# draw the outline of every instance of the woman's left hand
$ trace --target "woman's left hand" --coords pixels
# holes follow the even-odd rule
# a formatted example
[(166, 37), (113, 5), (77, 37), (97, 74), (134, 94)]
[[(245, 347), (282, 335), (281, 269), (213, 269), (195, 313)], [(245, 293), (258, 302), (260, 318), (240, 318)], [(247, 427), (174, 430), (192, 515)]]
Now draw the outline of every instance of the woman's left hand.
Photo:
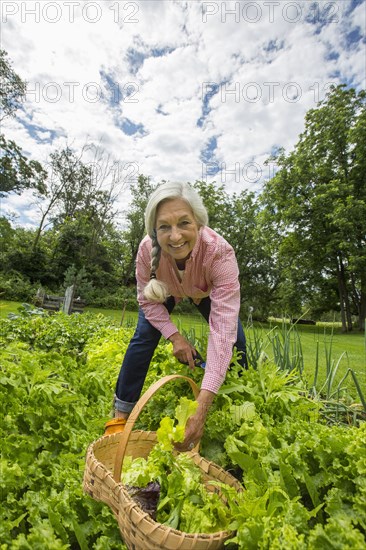
[(180, 443), (175, 443), (175, 448), (180, 452), (192, 450), (202, 438), (206, 416), (214, 398), (215, 394), (207, 390), (201, 390), (197, 399), (198, 403), (198, 406), (195, 414), (190, 417), (187, 422), (184, 441)]

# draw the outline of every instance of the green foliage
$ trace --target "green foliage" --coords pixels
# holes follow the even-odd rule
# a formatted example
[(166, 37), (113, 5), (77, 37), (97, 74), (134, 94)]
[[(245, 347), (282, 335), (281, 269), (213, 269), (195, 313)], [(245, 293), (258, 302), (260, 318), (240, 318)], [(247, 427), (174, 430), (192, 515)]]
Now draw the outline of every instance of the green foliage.
[[(63, 327), (56, 323), (48, 333), (53, 331), (53, 337), (45, 342), (39, 332), (34, 343), (38, 350), (31, 350), (28, 344), (14, 342), (5, 347), (1, 354), (1, 398), (3, 415), (1, 423), (2, 457), (1, 503), (2, 521), (0, 532), (3, 548), (99, 548), (104, 550), (121, 548), (119, 533), (113, 516), (107, 508), (85, 497), (82, 492), (82, 477), (84, 464), (85, 450), (91, 439), (99, 437), (102, 427), (101, 419), (107, 415), (110, 405), (112, 388), (104, 378), (102, 372), (97, 373), (84, 361), (75, 356), (73, 349), (64, 344), (67, 340)], [(27, 321), (32, 328), (38, 325), (34, 318)], [(54, 318), (47, 318), (48, 324), (54, 323)], [(51, 347), (51, 341), (55, 344), (54, 349), (44, 350)], [(80, 333), (75, 335), (75, 340), (80, 340)], [(56, 350), (61, 343), (60, 352)]]
[(8, 300), (17, 301), (27, 301), (31, 302), (37, 292), (38, 284), (32, 284), (28, 278), (24, 276), (17, 272), (13, 272), (5, 274), (2, 272), (0, 272), (0, 294)]
[(22, 152), (22, 149), (13, 140), (6, 140), (4, 135), (0, 133), (0, 145), (2, 152), (0, 159), (0, 179), (1, 183), (0, 190), (0, 198), (11, 191), (19, 194), (26, 189), (33, 188), (44, 194), (46, 189), (45, 184), (47, 173), (38, 161), (27, 159)]
[[(340, 542), (339, 548), (361, 548), (365, 543), (365, 528), (366, 508), (359, 503), (364, 502), (366, 487), (363, 480), (366, 464), (364, 455), (365, 441), (365, 422), (352, 428), (342, 425), (334, 427), (322, 424), (322, 404), (307, 397), (305, 387), (294, 372), (286, 373), (261, 357), (256, 369), (250, 369), (239, 376), (237, 367), (230, 370), (208, 416), (201, 448), (203, 454), (241, 477), (247, 490), (239, 497), (228, 494), (233, 516), (237, 519), (230, 525), (239, 532), (233, 541), (240, 548), (295, 548), (311, 550), (332, 539), (332, 532)], [(154, 411), (156, 415), (181, 395), (181, 388), (169, 388), (149, 410), (142, 427), (146, 429), (155, 426)]]
[(110, 330), (110, 323), (107, 318), (101, 315), (94, 315), (90, 313), (67, 315), (62, 312), (58, 312), (50, 316), (38, 316), (20, 315), (16, 318), (2, 320), (1, 327), (0, 341), (5, 345), (14, 341), (18, 341), (26, 343), (35, 349), (48, 350), (55, 350), (62, 352), (70, 353), (76, 356), (82, 353), (86, 344), (91, 337), (105, 333)]
[[(118, 284), (120, 251), (121, 251), (120, 235), (113, 223), (115, 212), (113, 206), (118, 194), (117, 186), (122, 184), (119, 181), (118, 162), (111, 165), (109, 157), (105, 152), (87, 144), (79, 157), (70, 147), (52, 152), (50, 156), (50, 175), (47, 181), (47, 197), (38, 205), (42, 215), (37, 230), (33, 232), (33, 237), (30, 252), (33, 256), (40, 250), (47, 250), (46, 272), (53, 274), (53, 290), (64, 283), (65, 272), (74, 265), (78, 272), (84, 269), (88, 279), (94, 287), (115, 289)], [(96, 161), (95, 165), (85, 163), (82, 158), (86, 149), (94, 151)], [(51, 222), (50, 227), (45, 231), (46, 222)], [(89, 295), (92, 289), (85, 289)]]
[(130, 288), (121, 286), (114, 290), (110, 290), (106, 288), (98, 289), (95, 288), (93, 292), (90, 293), (89, 298), (89, 303), (92, 303), (94, 307), (117, 309), (121, 311), (125, 308), (125, 311), (138, 311), (138, 304), (136, 294), (136, 288), (134, 287)]
[(111, 205), (111, 198), (108, 192), (99, 188), (96, 181), (93, 177), (92, 167), (87, 165), (69, 146), (51, 153), (50, 158), (50, 167), (52, 171), (51, 186), (49, 193), (56, 194), (55, 201), (60, 209), (54, 220), (57, 224), (61, 224), (66, 220), (72, 220), (77, 219), (78, 214), (84, 214), (88, 219), (92, 218), (96, 225), (94, 230), (98, 231), (103, 224), (102, 215), (106, 217), (105, 221), (109, 220), (112, 213), (110, 209)]
[(138, 178), (137, 182), (130, 185), (130, 190), (132, 198), (130, 205), (125, 214), (126, 224), (126, 228), (122, 233), (121, 237), (124, 244), (122, 254), (123, 260), (122, 277), (122, 281), (125, 286), (135, 282), (135, 261), (139, 245), (145, 234), (145, 230), (144, 215), (147, 203), (156, 186), (151, 183), (150, 178), (140, 174)]
[[(0, 148), (1, 152), (0, 161), (0, 197), (4, 197), (7, 193), (12, 192), (19, 194), (26, 189), (34, 189), (43, 195), (46, 191), (45, 182), (47, 176), (47, 172), (38, 161), (28, 159), (23, 153), (21, 148), (12, 140), (7, 140), (1, 132), (0, 137)], [(1, 85), (0, 94), (1, 120), (9, 116), (14, 116), (17, 109), (20, 108), (26, 92), (26, 84), (13, 69), (7, 53), (4, 49), (0, 49), (0, 63)]]
[(9, 60), (7, 52), (3, 49), (0, 49), (0, 70), (1, 78), (0, 101), (0, 106), (3, 113), (1, 118), (5, 118), (7, 116), (13, 116), (16, 110), (21, 107), (21, 103), (25, 96), (26, 90), (26, 84), (13, 69)]
[[(273, 260), (273, 251), (268, 244), (272, 240), (266, 238), (266, 229), (261, 222), (260, 204), (253, 193), (245, 191), (231, 195), (221, 186), (203, 181), (196, 181), (194, 186), (201, 196), (209, 214), (209, 226), (223, 236), (234, 248), (240, 271), (239, 277), (243, 299), (242, 314), (247, 316), (252, 307), (255, 311), (256, 318), (264, 318), (268, 316), (273, 300), (272, 285), (276, 275), (276, 270)], [(255, 296), (255, 302), (250, 300), (250, 296)]]
[(20, 318), (30, 317), (35, 315), (37, 316), (41, 316), (43, 317), (47, 315), (47, 311), (41, 308), (35, 307), (32, 305), (27, 303), (23, 303), (19, 308), (18, 306), (18, 314), (17, 314), (10, 312), (8, 315), (8, 319), (14, 320)]
[[(31, 301), (37, 290), (40, 284), (46, 288), (55, 284), (56, 278), (49, 260), (50, 252), (50, 236), (49, 232), (42, 242), (42, 246), (33, 251), (34, 231), (22, 228), (12, 228), (9, 222), (4, 218), (0, 218), (0, 242), (1, 246), (0, 251), (1, 267), (0, 276), (4, 283), (4, 298), (25, 301), (23, 300)], [(30, 283), (31, 287), (24, 293), (24, 284)]]
[[(279, 168), (276, 174), (265, 186), (261, 199), (266, 207), (266, 215), (278, 245), (277, 254), (281, 275), (278, 288), (283, 308), (294, 313), (300, 309), (306, 299), (318, 310), (340, 309), (344, 330), (352, 330), (352, 314), (359, 316), (359, 328), (363, 330), (366, 311), (366, 262), (364, 239), (366, 232), (366, 195), (365, 180), (362, 170), (366, 148), (366, 126), (365, 91), (358, 92), (341, 85), (332, 88), (323, 102), (306, 114), (305, 127), (294, 150), (287, 155), (281, 149), (274, 159)], [(335, 288), (338, 297), (335, 301)]]
[[(2, 443), (1, 514), (0, 536), (4, 550), (12, 548), (98, 549), (105, 550), (122, 548), (116, 521), (107, 506), (94, 501), (81, 492), (85, 452), (88, 444), (102, 435), (104, 423), (110, 412), (116, 378), (132, 332), (112, 325), (104, 316), (88, 314), (67, 316), (61, 313), (50, 316), (31, 315), (27, 307), (14, 319), (2, 320), (1, 343), (0, 396), (2, 407), (0, 434)], [(232, 545), (238, 548), (292, 548), (308, 550), (327, 548), (362, 549), (365, 545), (366, 519), (366, 460), (364, 451), (366, 443), (366, 423), (358, 421), (357, 426), (328, 425), (322, 413), (327, 404), (307, 397), (306, 387), (294, 371), (282, 370), (260, 352), (256, 367), (241, 372), (237, 363), (230, 370), (209, 412), (201, 445), (201, 454), (235, 474), (246, 486), (243, 495), (227, 495), (234, 519), (231, 526), (238, 531)], [(181, 381), (163, 387), (144, 408), (139, 418), (138, 429), (157, 430), (163, 416), (173, 417), (178, 399), (191, 394), (187, 382)], [(191, 376), (199, 385), (204, 373), (199, 367), (192, 373), (173, 358), (171, 343), (161, 342), (156, 350), (145, 384), (145, 389), (162, 376), (177, 372)], [(160, 508), (165, 520), (175, 525), (179, 510), (186, 529), (197, 530), (197, 522), (219, 517), (210, 508), (194, 515), (185, 507), (178, 509), (180, 496), (173, 508), (168, 501)], [(172, 505), (182, 483), (175, 468), (171, 480), (175, 489), (168, 496)], [(186, 485), (198, 492), (195, 475), (186, 473)]]
[[(236, 519), (233, 526), (237, 528), (236, 540), (242, 548), (267, 548), (269, 540), (272, 548), (321, 548), (322, 543), (333, 531), (338, 547), (330, 544), (329, 548), (362, 548), (365, 542), (366, 511), (364, 505), (366, 487), (363, 479), (366, 466), (364, 451), (366, 433), (364, 424), (357, 428), (334, 427), (324, 426), (316, 422), (306, 422), (288, 417), (285, 422), (267, 429), (257, 414), (253, 420), (242, 425), (237, 432), (227, 439), (226, 446), (230, 457), (244, 469), (244, 481), (247, 490), (235, 500), (229, 497)], [(299, 546), (293, 545), (297, 539)], [(278, 546), (282, 540), (283, 546)]]
[(78, 271), (73, 263), (65, 272), (65, 277), (63, 285), (63, 291), (64, 293), (69, 286), (75, 285), (75, 296), (82, 296), (85, 301), (89, 302), (93, 294), (94, 289), (92, 283), (88, 280), (88, 276), (85, 268), (83, 267)]
[(299, 334), (296, 330), (295, 325), (287, 325), (283, 320), (281, 329), (276, 326), (267, 334), (272, 346), (275, 364), (283, 371), (294, 371), (301, 375), (304, 369), (302, 348), (301, 347), (301, 340)]
[(165, 417), (161, 420), (160, 425), (157, 431), (157, 439), (161, 449), (165, 451), (172, 451), (175, 442), (182, 442), (184, 439), (185, 429), (188, 418), (194, 414), (197, 408), (198, 404), (196, 401), (192, 401), (183, 396), (180, 400), (178, 405), (175, 410), (175, 417), (177, 421), (175, 424), (170, 417)]
[[(86, 449), (90, 442), (100, 436), (111, 409), (114, 387), (124, 352), (132, 335), (131, 331), (114, 327), (104, 316), (88, 314), (67, 316), (62, 313), (43, 316), (30, 315), (27, 307), (14, 319), (1, 320), (1, 344), (0, 397), (2, 404), (2, 415), (0, 425), (0, 436), (2, 440), (1, 514), (3, 519), (0, 528), (1, 548), (50, 548), (61, 549), (72, 548), (108, 550), (124, 548), (114, 516), (107, 507), (85, 496), (82, 492), (82, 479)], [(170, 360), (170, 351), (163, 345), (158, 347), (157, 356)]]

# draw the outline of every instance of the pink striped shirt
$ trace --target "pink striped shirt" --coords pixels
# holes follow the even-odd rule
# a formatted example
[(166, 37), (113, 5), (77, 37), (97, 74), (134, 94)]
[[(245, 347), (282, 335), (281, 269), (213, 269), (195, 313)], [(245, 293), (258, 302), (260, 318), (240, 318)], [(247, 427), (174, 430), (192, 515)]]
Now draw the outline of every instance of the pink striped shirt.
[[(209, 227), (205, 226), (200, 229), (197, 240), (189, 258), (186, 262), (184, 274), (181, 281), (174, 259), (163, 251), (156, 274), (158, 279), (164, 281), (167, 285), (170, 293), (178, 302), (184, 297), (191, 297), (195, 303), (199, 303), (202, 298), (210, 296), (211, 300), (211, 311), (209, 321), (209, 331), (206, 366), (201, 388), (217, 393), (225, 378), (232, 355), (232, 350), (237, 338), (237, 327), (240, 304), (240, 290), (238, 278), (239, 272), (234, 250), (228, 242)], [(152, 246), (150, 237), (146, 236), (140, 243), (136, 261), (137, 295), (138, 301), (150, 323), (161, 332), (166, 339), (179, 330), (171, 320), (168, 312), (164, 305), (146, 300), (143, 294), (143, 289), (149, 281), (150, 273), (151, 251)]]

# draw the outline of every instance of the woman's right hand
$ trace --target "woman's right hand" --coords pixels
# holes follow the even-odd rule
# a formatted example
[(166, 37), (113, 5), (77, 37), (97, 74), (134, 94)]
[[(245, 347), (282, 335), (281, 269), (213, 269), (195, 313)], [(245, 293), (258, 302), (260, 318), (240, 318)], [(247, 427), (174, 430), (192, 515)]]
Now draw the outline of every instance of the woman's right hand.
[(192, 371), (194, 370), (195, 366), (194, 360), (195, 354), (195, 349), (178, 331), (172, 335), (169, 338), (173, 345), (173, 353), (176, 358), (183, 364), (187, 364)]

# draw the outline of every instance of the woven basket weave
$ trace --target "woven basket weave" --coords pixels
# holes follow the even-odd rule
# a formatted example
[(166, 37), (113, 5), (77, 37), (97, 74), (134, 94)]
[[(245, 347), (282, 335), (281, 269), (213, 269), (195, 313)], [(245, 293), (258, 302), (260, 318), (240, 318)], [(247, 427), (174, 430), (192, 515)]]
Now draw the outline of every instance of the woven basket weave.
[[(224, 548), (224, 542), (231, 537), (232, 533), (225, 531), (209, 534), (185, 533), (171, 528), (154, 521), (131, 497), (120, 480), (122, 465), (125, 456), (140, 457), (146, 458), (156, 442), (156, 433), (132, 429), (143, 407), (156, 391), (169, 381), (176, 379), (186, 380), (190, 385), (196, 397), (199, 391), (194, 381), (187, 377), (177, 375), (165, 376), (150, 387), (136, 404), (129, 417), (123, 432), (102, 437), (90, 445), (87, 452), (83, 486), (85, 492), (95, 499), (106, 503), (112, 510), (118, 522), (121, 535), (129, 550), (214, 550)], [(189, 454), (202, 471), (204, 482), (212, 480), (222, 482), (232, 487), (236, 491), (244, 490), (239, 482), (227, 472), (218, 466), (198, 455), (198, 446)]]

